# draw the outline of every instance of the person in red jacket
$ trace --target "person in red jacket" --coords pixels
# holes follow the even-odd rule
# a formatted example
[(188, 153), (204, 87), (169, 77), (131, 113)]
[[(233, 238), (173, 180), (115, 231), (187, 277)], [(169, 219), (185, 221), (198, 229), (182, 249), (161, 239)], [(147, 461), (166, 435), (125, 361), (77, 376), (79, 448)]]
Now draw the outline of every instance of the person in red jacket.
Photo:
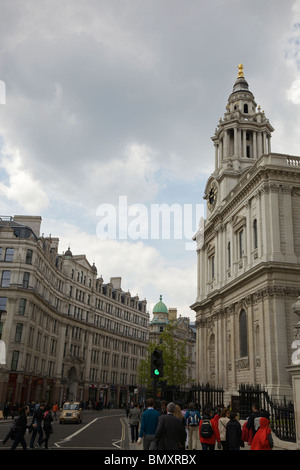
[(207, 408), (204, 411), (204, 413), (199, 425), (199, 433), (200, 441), (202, 446), (202, 450), (215, 450), (215, 441), (220, 442), (220, 436), (217, 422), (212, 416), (211, 410)]
[(255, 433), (251, 446), (250, 450), (271, 450), (273, 446), (273, 441), (271, 436), (270, 421), (266, 418), (261, 416), (260, 421), (260, 426), (256, 433)]

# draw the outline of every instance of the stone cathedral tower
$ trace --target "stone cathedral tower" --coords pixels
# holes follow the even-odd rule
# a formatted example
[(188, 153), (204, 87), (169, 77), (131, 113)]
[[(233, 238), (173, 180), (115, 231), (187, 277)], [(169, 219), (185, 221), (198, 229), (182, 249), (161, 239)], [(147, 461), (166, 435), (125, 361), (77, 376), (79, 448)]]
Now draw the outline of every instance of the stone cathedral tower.
[(239, 65), (239, 72), (228, 100), (224, 116), (220, 121), (212, 139), (215, 147), (215, 170), (208, 180), (204, 192), (204, 198), (207, 203), (207, 216), (202, 229), (194, 236), (197, 246), (198, 271), (196, 300), (191, 307), (196, 313), (197, 343), (197, 363), (196, 382), (222, 385), (229, 396), (237, 391), (241, 383), (262, 384), (274, 396), (291, 396), (290, 380), (286, 368), (291, 362), (294, 318), (291, 308), (300, 291), (300, 157), (271, 153), (271, 134), (274, 130), (255, 99), (244, 76), (243, 66)]

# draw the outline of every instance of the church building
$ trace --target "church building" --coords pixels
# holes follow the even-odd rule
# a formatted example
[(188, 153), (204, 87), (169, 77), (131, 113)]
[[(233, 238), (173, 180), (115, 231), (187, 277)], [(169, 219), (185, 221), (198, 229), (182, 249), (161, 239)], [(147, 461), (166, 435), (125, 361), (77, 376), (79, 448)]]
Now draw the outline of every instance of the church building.
[(286, 367), (291, 363), (293, 336), (293, 326), (297, 320), (292, 308), (300, 292), (300, 158), (271, 152), (271, 135), (274, 130), (265, 114), (257, 104), (244, 75), (243, 66), (239, 64), (239, 72), (228, 100), (224, 117), (220, 119), (212, 139), (215, 149), (215, 170), (207, 180), (204, 195), (207, 205), (206, 219), (195, 236), (198, 263), (196, 300), (190, 308), (196, 312), (197, 350), (196, 382), (221, 385), (229, 396), (238, 392), (240, 384), (261, 385), (274, 397), (292, 396), (290, 379)]

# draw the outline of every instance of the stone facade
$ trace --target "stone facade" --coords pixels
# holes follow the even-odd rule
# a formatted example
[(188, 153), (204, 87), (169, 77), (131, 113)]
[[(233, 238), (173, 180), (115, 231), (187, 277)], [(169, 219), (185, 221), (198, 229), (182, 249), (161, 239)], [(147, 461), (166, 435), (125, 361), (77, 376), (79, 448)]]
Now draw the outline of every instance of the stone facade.
[(20, 402), (45, 399), (60, 402), (65, 399), (96, 400), (103, 399), (104, 403), (110, 402), (116, 407), (134, 397), (137, 386), (137, 373), (139, 362), (145, 356), (149, 335), (149, 315), (146, 309), (148, 302), (121, 290), (121, 278), (115, 277), (106, 283), (98, 276), (96, 267), (90, 264), (85, 255), (73, 255), (69, 248), (63, 255), (58, 252), (59, 239), (40, 235), (41, 217), (1, 218), (0, 223), (0, 308), (2, 312), (0, 327), (2, 344), (5, 348), (6, 361), (0, 365), (0, 402), (11, 401)]
[(241, 70), (227, 104), (225, 116), (220, 121), (212, 139), (216, 147), (215, 158), (215, 172), (208, 178), (204, 197), (207, 201), (207, 217), (194, 238), (197, 244), (198, 269), (197, 298), (191, 307), (196, 313), (197, 341), (197, 381), (223, 385), (229, 395), (236, 393), (240, 383), (263, 384), (272, 396), (291, 396), (291, 382), (286, 368), (291, 362), (294, 320), (291, 308), (300, 290), (300, 157), (271, 153), (270, 139), (273, 129), (264, 113), (256, 104)]

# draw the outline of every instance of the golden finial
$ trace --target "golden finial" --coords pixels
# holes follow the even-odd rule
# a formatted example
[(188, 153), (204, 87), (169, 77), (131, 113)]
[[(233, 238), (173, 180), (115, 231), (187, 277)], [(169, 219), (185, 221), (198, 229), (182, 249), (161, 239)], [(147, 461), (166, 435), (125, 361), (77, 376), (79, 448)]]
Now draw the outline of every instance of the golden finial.
[(238, 78), (244, 78), (243, 68), (244, 68), (243, 64), (239, 64), (238, 67), (239, 71), (238, 75)]

